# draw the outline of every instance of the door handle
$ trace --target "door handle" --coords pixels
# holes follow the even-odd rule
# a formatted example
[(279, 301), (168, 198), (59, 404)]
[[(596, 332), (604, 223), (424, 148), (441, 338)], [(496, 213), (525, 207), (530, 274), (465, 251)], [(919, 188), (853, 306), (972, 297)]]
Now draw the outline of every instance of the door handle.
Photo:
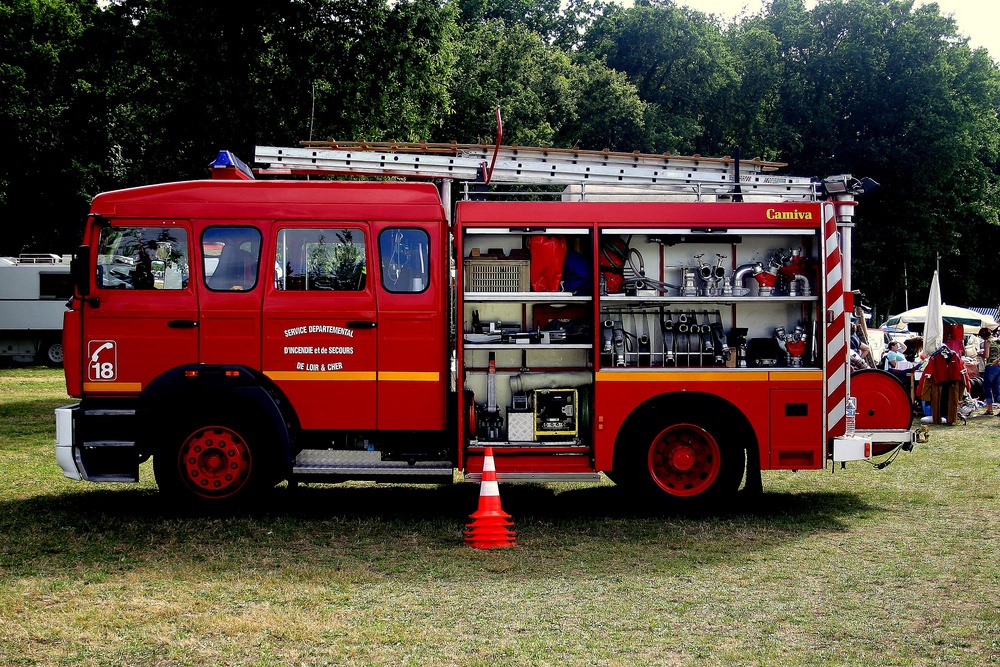
[(167, 326), (171, 328), (181, 329), (185, 329), (194, 328), (198, 326), (198, 322), (194, 320), (169, 320)]
[(376, 321), (356, 320), (354, 321), (348, 321), (346, 324), (347, 327), (353, 329), (368, 329), (376, 327)]

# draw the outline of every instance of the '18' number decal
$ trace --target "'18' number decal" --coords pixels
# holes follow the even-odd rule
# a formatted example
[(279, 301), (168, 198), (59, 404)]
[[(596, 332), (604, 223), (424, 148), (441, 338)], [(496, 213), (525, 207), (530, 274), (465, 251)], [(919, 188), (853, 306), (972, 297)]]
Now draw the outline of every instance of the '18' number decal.
[(89, 369), (88, 375), (90, 381), (114, 381), (117, 376), (117, 351), (115, 341), (88, 341)]

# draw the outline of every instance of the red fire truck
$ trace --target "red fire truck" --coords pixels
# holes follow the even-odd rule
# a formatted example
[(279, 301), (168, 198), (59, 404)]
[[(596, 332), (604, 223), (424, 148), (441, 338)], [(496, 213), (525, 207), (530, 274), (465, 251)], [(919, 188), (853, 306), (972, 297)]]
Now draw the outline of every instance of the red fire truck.
[[(874, 183), (843, 175), (821, 181), (774, 175), (775, 162), (457, 145), (370, 145), (257, 148), (258, 176), (225, 151), (211, 167), (212, 180), (169, 183), (100, 194), (94, 201), (73, 266), (75, 297), (63, 323), (67, 391), (80, 402), (57, 410), (57, 459), (67, 477), (92, 481), (138, 481), (140, 465), (150, 457), (158, 486), (173, 498), (212, 505), (240, 503), (281, 482), (338, 482), (350, 479), (426, 483), (479, 480), (485, 448), (492, 448), (500, 481), (584, 481), (606, 476), (656, 502), (682, 504), (725, 499), (739, 489), (760, 490), (762, 469), (818, 469), (912, 445), (909, 397), (894, 377), (877, 371), (852, 378), (849, 371), (850, 237), (855, 198)], [(559, 187), (555, 202), (535, 188), (527, 202), (509, 192), (527, 183)], [(300, 174), (394, 176), (396, 181), (302, 179)]]

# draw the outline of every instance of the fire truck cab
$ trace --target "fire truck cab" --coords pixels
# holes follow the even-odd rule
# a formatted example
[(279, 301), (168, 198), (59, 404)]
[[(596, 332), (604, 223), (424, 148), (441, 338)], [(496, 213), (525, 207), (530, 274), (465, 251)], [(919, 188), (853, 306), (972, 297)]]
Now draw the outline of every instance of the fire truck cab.
[(682, 503), (727, 497), (741, 486), (759, 490), (761, 469), (822, 469), (830, 461), (869, 459), (875, 444), (910, 444), (908, 400), (873, 400), (864, 433), (852, 432), (846, 355), (849, 312), (838, 225), (853, 213), (853, 196), (843, 191), (824, 200), (810, 187), (788, 201), (537, 202), (461, 201), (450, 222), (450, 205), (432, 183), (252, 179), (216, 164), (222, 179), (156, 185), (102, 194), (95, 198), (73, 266), (75, 297), (63, 323), (67, 389), (80, 403), (57, 410), (57, 458), (67, 477), (96, 481), (138, 481), (140, 464), (151, 457), (160, 490), (181, 500), (233, 504), (279, 482), (365, 480), (451, 483), (456, 469), (475, 482), (487, 447), (496, 454), (498, 479), (512, 481), (596, 481), (600, 473), (656, 499)]
[(82, 295), (66, 319), (69, 354), (66, 372), (69, 393), (83, 398), (73, 420), (77, 446), (61, 450), (63, 463), (89, 480), (137, 480), (139, 462), (156, 453), (157, 483), (168, 487), (183, 483), (206, 498), (224, 497), (252, 482), (271, 483), (288, 475), (293, 457), (310, 443), (379, 433), (382, 455), (410, 459), (447, 459), (444, 441), (449, 356), (447, 335), (448, 230), (436, 189), (432, 185), (343, 182), (258, 182), (223, 180), (170, 184), (104, 194), (94, 200), (84, 246), (76, 258)]

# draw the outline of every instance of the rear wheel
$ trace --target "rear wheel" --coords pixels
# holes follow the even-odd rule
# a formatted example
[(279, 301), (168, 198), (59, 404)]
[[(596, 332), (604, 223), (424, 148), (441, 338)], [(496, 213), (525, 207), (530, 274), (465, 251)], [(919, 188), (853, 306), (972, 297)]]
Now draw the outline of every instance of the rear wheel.
[(746, 443), (739, 442), (736, 432), (717, 422), (725, 422), (718, 415), (713, 419), (699, 418), (651, 419), (631, 433), (626, 442), (618, 443), (625, 450), (616, 456), (615, 480), (632, 487), (646, 496), (673, 506), (699, 505), (728, 498), (737, 492), (746, 466)]
[(693, 497), (707, 492), (717, 480), (722, 467), (722, 457), (719, 445), (713, 436), (701, 426), (683, 423), (669, 426), (654, 437), (647, 449), (647, 472), (652, 482), (664, 492), (672, 496), (683, 497)]
[(171, 442), (164, 445), (154, 457), (154, 474), (161, 492), (185, 502), (209, 507), (230, 505), (251, 500), (269, 485), (273, 487), (274, 458), (260, 436), (267, 431), (244, 421), (203, 420), (178, 430)]

